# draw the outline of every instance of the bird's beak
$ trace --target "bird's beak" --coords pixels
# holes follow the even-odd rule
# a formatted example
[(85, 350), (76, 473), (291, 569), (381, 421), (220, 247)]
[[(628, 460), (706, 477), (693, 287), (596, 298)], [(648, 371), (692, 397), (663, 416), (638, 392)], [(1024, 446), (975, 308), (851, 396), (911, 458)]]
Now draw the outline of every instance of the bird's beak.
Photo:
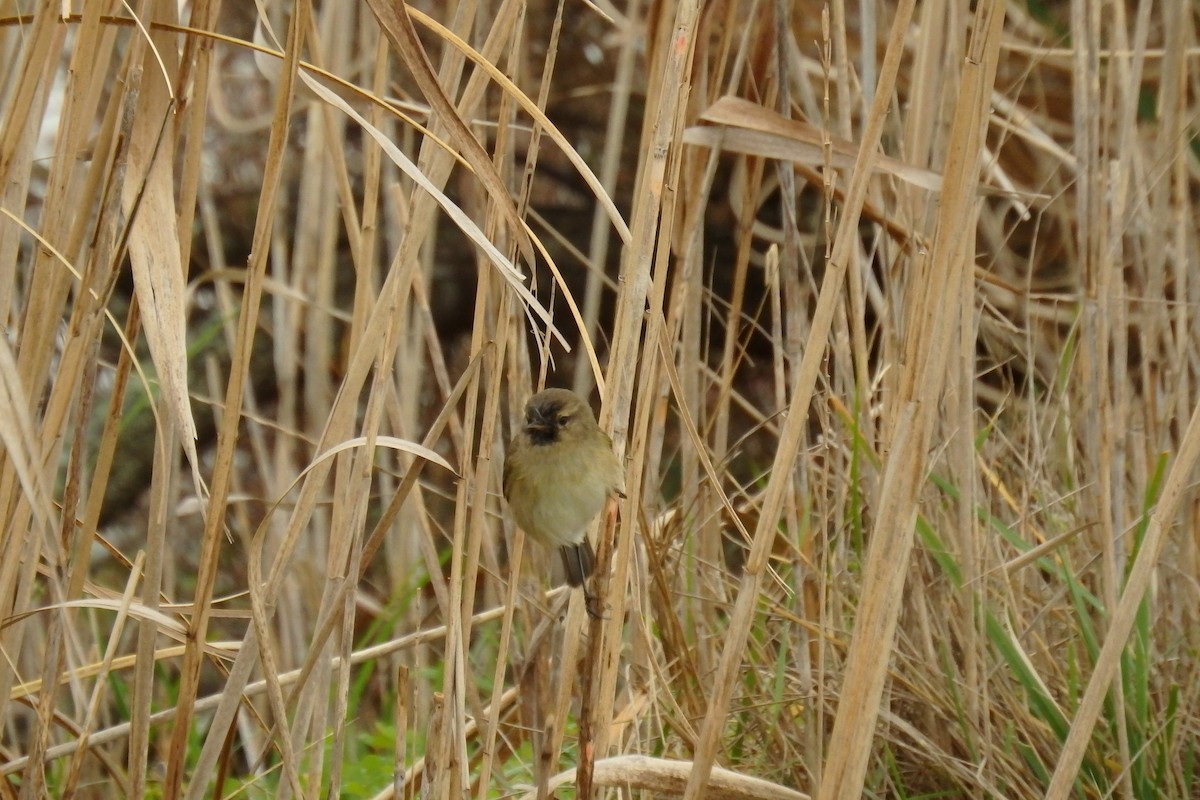
[(552, 413), (547, 413), (542, 409), (533, 409), (526, 419), (526, 429), (532, 431), (549, 431), (554, 428), (556, 419), (556, 414)]

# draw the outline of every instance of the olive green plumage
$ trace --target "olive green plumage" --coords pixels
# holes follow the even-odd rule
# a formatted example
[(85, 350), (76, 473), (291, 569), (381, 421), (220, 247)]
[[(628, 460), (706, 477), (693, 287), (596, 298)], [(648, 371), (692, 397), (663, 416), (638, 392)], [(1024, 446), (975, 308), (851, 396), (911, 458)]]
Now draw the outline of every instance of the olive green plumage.
[(611, 439), (601, 430), (589, 405), (576, 393), (563, 389), (548, 389), (534, 395), (526, 404), (524, 423), (510, 441), (503, 474), (503, 491), (514, 520), (529, 536), (545, 546), (559, 546), (569, 584), (583, 587), (594, 566), (594, 552), (587, 536), (587, 527), (604, 508), (610, 495), (623, 495), (624, 481), (622, 466), (613, 452)]

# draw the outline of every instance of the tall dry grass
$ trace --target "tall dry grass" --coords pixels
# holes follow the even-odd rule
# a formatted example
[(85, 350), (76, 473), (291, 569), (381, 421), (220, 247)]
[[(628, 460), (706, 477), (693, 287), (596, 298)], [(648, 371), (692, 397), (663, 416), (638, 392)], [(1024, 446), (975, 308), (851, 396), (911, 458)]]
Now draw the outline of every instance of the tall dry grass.
[[(1200, 796), (1200, 511), (1196, 490), (1200, 281), (1192, 274), (1200, 229), (1197, 8), (1188, 0), (1132, 4), (675, 2), (262, 4), (88, 2), (79, 7), (0, 1), (0, 304), (8, 333), (0, 342), (0, 604), (1, 797), (26, 797), (559, 796), (1131, 798)], [(580, 598), (555, 587), (551, 557), (511, 526), (497, 491), (506, 438), (527, 394), (545, 383), (590, 392), (627, 465), (628, 500), (597, 532), (605, 617), (587, 620)]]

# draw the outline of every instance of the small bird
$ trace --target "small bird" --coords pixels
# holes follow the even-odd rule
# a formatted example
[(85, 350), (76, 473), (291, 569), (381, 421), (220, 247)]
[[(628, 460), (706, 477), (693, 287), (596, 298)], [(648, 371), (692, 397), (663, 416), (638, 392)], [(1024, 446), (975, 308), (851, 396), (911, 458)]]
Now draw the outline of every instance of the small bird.
[[(624, 496), (624, 478), (622, 466), (613, 451), (611, 439), (601, 430), (589, 405), (577, 394), (566, 389), (550, 388), (533, 395), (526, 404), (524, 424), (510, 441), (503, 472), (503, 492), (515, 521), (531, 537), (545, 546), (559, 546), (569, 585), (583, 588), (594, 567), (594, 551), (587, 537), (588, 524), (604, 509), (610, 495)], [(590, 614), (592, 597), (585, 589)]]

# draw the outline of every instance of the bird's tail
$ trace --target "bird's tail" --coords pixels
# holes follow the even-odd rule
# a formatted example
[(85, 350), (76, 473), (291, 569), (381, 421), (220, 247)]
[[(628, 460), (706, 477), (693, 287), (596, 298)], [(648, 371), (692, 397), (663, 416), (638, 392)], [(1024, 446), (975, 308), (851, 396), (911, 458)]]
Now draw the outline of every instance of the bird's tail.
[(581, 543), (561, 546), (560, 550), (567, 577), (568, 583), (574, 587), (583, 586), (593, 570), (595, 558), (593, 549), (589, 541), (585, 538)]

